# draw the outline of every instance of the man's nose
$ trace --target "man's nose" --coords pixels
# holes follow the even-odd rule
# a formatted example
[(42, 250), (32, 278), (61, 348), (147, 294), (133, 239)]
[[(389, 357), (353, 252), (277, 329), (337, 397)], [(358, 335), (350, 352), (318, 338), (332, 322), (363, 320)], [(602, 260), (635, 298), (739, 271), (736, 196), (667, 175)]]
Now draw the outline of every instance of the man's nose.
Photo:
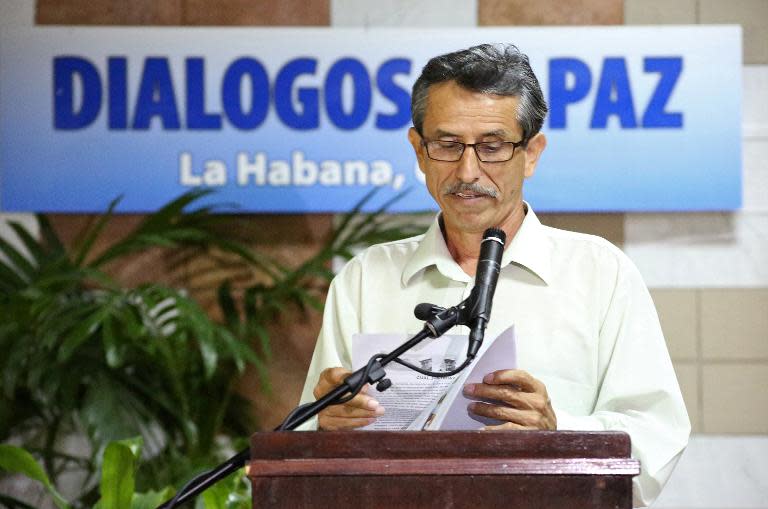
[(482, 171), (479, 165), (479, 161), (477, 157), (473, 146), (466, 146), (461, 158), (457, 163), (458, 165), (456, 172), (456, 176), (460, 181), (468, 183), (475, 182), (480, 178)]

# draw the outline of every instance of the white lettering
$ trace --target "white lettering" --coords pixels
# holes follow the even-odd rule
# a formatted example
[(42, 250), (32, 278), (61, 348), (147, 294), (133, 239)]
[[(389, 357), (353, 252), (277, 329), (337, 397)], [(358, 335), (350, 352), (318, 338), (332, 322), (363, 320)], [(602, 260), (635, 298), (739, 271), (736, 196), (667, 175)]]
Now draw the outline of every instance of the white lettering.
[(184, 186), (199, 186), (202, 184), (202, 180), (201, 176), (192, 174), (192, 161), (191, 154), (187, 152), (181, 152), (179, 159), (179, 174), (180, 184)]
[[(257, 152), (252, 155), (241, 151), (237, 155), (237, 184), (242, 187), (247, 185), (284, 187), (288, 186), (309, 187), (319, 184), (323, 186), (360, 186), (373, 185), (378, 187), (389, 186), (399, 190), (405, 180), (405, 175), (394, 173), (391, 163), (385, 160), (374, 160), (369, 163), (362, 160), (339, 161), (330, 159), (319, 161), (308, 159), (303, 151), (293, 150), (289, 160), (276, 159), (270, 160), (265, 152)], [(227, 179), (225, 162), (210, 159), (205, 165), (205, 171), (202, 177), (191, 173), (191, 159), (183, 154), (180, 160), (180, 171), (188, 180), (214, 186), (223, 185)]]
[(304, 159), (304, 154), (300, 151), (294, 151), (292, 154), (293, 178), (294, 185), (299, 186), (311, 186), (316, 183), (318, 176), (318, 165), (313, 161), (308, 161)]
[(226, 166), (223, 161), (217, 160), (210, 160), (205, 162), (205, 168), (203, 176), (204, 183), (208, 186), (222, 186), (226, 184), (227, 178), (227, 171)]
[(253, 178), (253, 185), (263, 186), (266, 182), (266, 157), (264, 153), (257, 153), (253, 162), (250, 162), (248, 154), (244, 152), (239, 152), (237, 158), (237, 182), (239, 186), (244, 186), (248, 185), (250, 179)]
[(319, 180), (322, 185), (329, 186), (338, 186), (342, 184), (341, 166), (337, 161), (331, 160), (321, 161), (321, 165)]
[(375, 186), (383, 186), (388, 184), (392, 181), (393, 173), (391, 165), (386, 161), (380, 160), (376, 160), (371, 163), (372, 170), (370, 177), (371, 183)]
[(285, 161), (278, 160), (270, 162), (269, 169), (268, 181), (271, 186), (281, 187), (290, 185), (291, 174), (289, 164)]
[(363, 161), (346, 161), (344, 164), (344, 183), (347, 185), (368, 185), (368, 164)]

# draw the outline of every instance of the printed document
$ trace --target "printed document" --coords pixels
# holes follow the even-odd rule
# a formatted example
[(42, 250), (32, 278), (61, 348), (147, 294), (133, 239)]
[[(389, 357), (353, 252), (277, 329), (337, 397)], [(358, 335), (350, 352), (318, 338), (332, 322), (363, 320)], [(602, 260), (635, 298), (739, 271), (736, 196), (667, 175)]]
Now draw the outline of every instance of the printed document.
[[(384, 392), (376, 391), (375, 386), (368, 389), (368, 394), (377, 400), (385, 409), (385, 413), (372, 424), (363, 428), (367, 430), (468, 430), (477, 429), (487, 424), (499, 424), (494, 420), (468, 413), (467, 406), (472, 400), (465, 398), (461, 390), (466, 383), (481, 383), (485, 374), (498, 370), (516, 368), (516, 348), (514, 327), (510, 327), (496, 338), (485, 341), (474, 361), (460, 373), (452, 376), (439, 378), (421, 374), (393, 361), (385, 367), (386, 375), (392, 382), (392, 386)], [(469, 337), (462, 335), (445, 335), (439, 338), (426, 339), (402, 355), (401, 359), (429, 371), (440, 372), (451, 372), (465, 360)], [(399, 334), (357, 334), (353, 336), (353, 364), (355, 369), (365, 366), (372, 355), (390, 352), (408, 340), (410, 336)]]

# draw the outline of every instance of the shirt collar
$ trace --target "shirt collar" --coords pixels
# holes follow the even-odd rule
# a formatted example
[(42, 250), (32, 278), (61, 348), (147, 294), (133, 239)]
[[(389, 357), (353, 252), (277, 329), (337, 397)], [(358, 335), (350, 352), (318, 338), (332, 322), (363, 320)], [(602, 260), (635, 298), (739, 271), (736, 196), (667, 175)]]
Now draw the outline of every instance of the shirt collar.
[[(502, 269), (511, 263), (523, 267), (537, 276), (546, 284), (550, 283), (551, 273), (551, 245), (548, 241), (543, 226), (529, 205), (524, 202), (527, 211), (521, 226), (511, 242), (507, 241), (508, 245), (502, 256)], [(445, 276), (451, 279), (464, 282), (469, 282), (473, 279), (466, 274), (452, 258), (445, 242), (440, 225), (440, 215), (438, 214), (404, 267), (401, 282), (405, 287), (415, 274), (433, 265)]]
[(546, 284), (551, 282), (552, 269), (551, 265), (552, 253), (552, 246), (546, 234), (545, 226), (543, 226), (530, 206), (525, 202), (526, 213), (525, 217), (519, 229), (512, 240), (508, 248), (503, 253), (501, 266), (505, 267), (511, 263), (522, 267), (530, 271)]

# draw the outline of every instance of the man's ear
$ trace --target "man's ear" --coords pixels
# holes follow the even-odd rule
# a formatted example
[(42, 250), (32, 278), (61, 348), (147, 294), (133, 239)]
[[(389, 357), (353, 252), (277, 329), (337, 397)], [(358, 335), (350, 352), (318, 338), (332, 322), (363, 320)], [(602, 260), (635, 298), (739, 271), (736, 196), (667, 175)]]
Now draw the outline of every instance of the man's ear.
[(529, 140), (525, 148), (525, 159), (524, 166), (525, 164), (524, 175), (526, 179), (534, 175), (536, 167), (541, 155), (546, 148), (547, 142), (545, 135), (542, 133), (538, 133)]
[(424, 172), (425, 153), (425, 149), (422, 143), (422, 138), (413, 126), (408, 131), (408, 139), (412, 146), (416, 155), (418, 164), (421, 171)]

